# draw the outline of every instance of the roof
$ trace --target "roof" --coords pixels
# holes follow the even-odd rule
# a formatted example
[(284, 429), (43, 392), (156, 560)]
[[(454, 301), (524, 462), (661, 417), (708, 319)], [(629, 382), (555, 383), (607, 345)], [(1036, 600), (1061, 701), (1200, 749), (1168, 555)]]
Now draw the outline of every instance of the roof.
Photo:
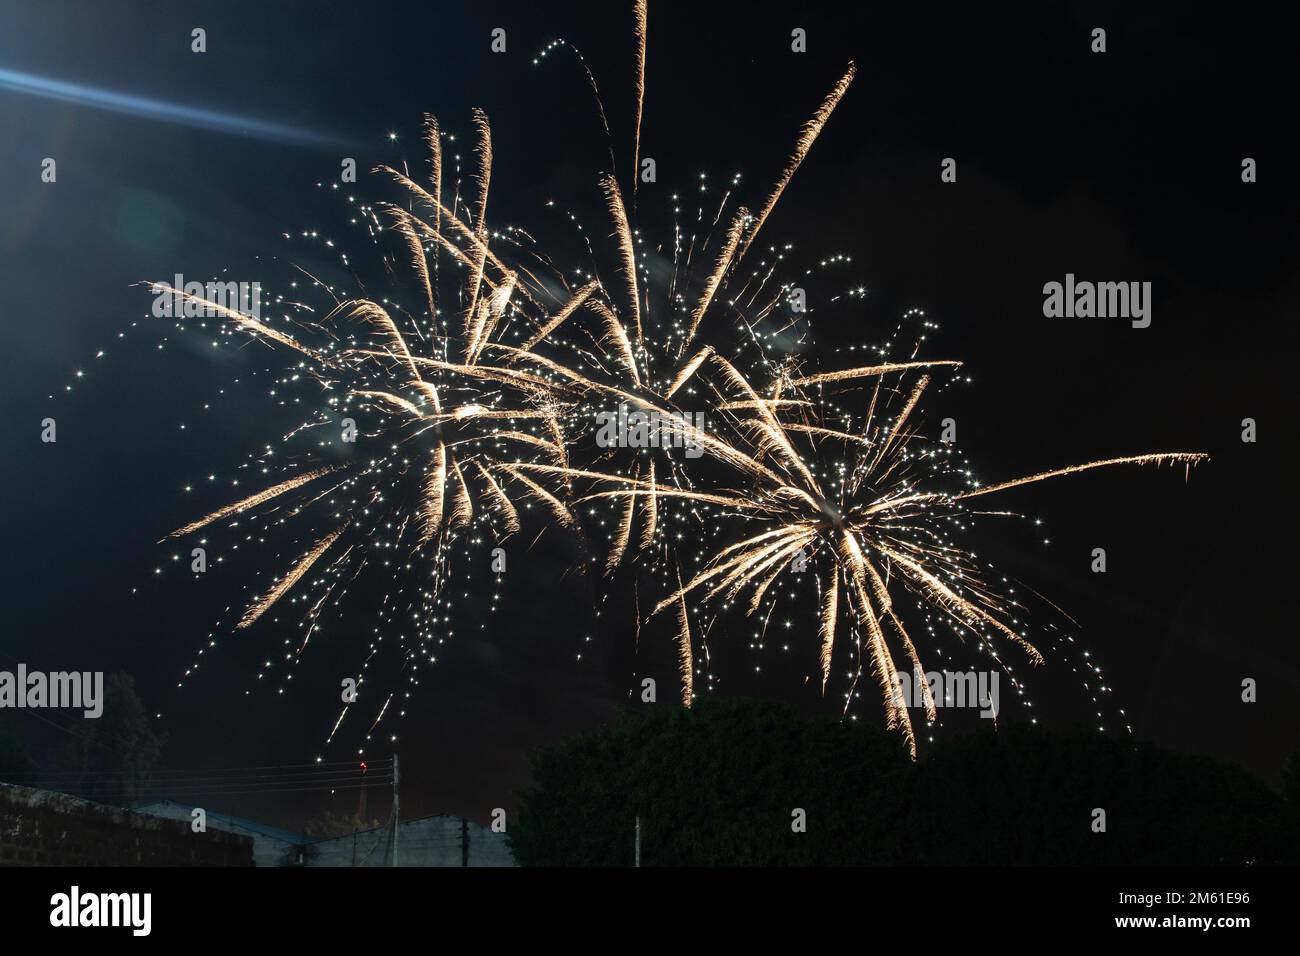
[[(400, 826), (404, 827), (428, 820), (442, 818), (451, 819), (484, 829), (483, 825), (453, 814), (430, 814), (420, 817), (400, 820)], [(324, 843), (352, 837), (354, 833), (346, 833), (338, 836), (318, 838), (303, 837), (308, 844), (317, 843)], [(356, 831), (356, 835), (376, 832), (389, 829), (392, 824), (380, 824), (379, 826)]]
[[(207, 820), (219, 825), (223, 824), (228, 827), (235, 827), (270, 838), (295, 845), (305, 845), (316, 841), (305, 835), (242, 818), (210, 811), (206, 811)], [(166, 808), (174, 808), (183, 812), (186, 817), (192, 813), (192, 805), (169, 800), (161, 800), (136, 808), (134, 812), (151, 815), (151, 810)]]

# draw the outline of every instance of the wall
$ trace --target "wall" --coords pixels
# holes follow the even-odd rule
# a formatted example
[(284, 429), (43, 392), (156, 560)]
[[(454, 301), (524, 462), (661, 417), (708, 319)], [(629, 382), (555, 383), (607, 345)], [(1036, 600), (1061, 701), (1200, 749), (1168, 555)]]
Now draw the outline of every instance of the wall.
[[(504, 836), (476, 823), (467, 821), (462, 829), (462, 818), (450, 816), (432, 816), (400, 824), (398, 846), (398, 865), (404, 867), (460, 867), (466, 865), (477, 867), (514, 866), (513, 859), (505, 845)], [(305, 848), (305, 865), (344, 867), (356, 866), (379, 867), (388, 865), (389, 828), (382, 827), (312, 844)], [(464, 839), (469, 839), (467, 852)]]
[[(258, 825), (219, 813), (209, 812), (206, 816), (206, 827), (209, 832), (218, 831), (248, 837), (252, 842), (253, 865), (260, 867), (272, 867), (296, 865), (299, 848), (308, 841), (306, 837), (289, 834), (279, 835), (271, 828), (263, 828)], [(184, 821), (188, 825), (192, 819), (192, 807), (167, 801), (149, 804), (136, 808), (137, 813), (168, 819)]]
[(0, 866), (250, 866), (252, 862), (252, 842), (248, 838), (222, 832), (192, 833), (188, 823), (138, 815), (128, 810), (96, 804), (65, 794), (0, 784)]

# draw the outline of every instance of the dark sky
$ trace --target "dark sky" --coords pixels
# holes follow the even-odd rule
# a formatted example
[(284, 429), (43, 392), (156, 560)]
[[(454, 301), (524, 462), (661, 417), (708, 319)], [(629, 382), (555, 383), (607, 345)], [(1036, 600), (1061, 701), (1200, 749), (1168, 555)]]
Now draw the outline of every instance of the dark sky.
[[(742, 170), (747, 204), (760, 204), (801, 126), (852, 58), (860, 74), (766, 228), (808, 259), (849, 252), (869, 293), (861, 310), (817, 327), (822, 345), (875, 342), (912, 306), (941, 324), (932, 351), (965, 359), (974, 383), (928, 404), (932, 418), (956, 417), (961, 445), (989, 481), (1092, 458), (1166, 450), (1207, 450), (1213, 459), (1192, 471), (1117, 469), (1036, 487), (1007, 504), (1044, 519), (1045, 547), (1019, 523), (989, 526), (982, 549), (1071, 614), (1143, 740), (1237, 762), (1270, 780), (1300, 740), (1300, 665), (1293, 620), (1294, 483), (1284, 449), (1293, 443), (1297, 236), (1293, 77), (1284, 72), (1296, 28), (1237, 5), (1199, 14), (1091, 4), (850, 5), (652, 2), (642, 154), (657, 159), (659, 183), (642, 188), (640, 206)], [(232, 566), (194, 583), (151, 584), (152, 569), (172, 553), (153, 542), (196, 511), (181, 486), (240, 457), (263, 440), (254, 388), (181, 433), (217, 389), (266, 365), (252, 356), (203, 354), (144, 324), (121, 341), (117, 331), (146, 315), (149, 297), (130, 283), (180, 272), (201, 277), (281, 250), (280, 233), (327, 227), (336, 211), (313, 185), (336, 177), (340, 159), (422, 161), (416, 140), (425, 110), (468, 137), (471, 106), (490, 113), (497, 159), (492, 204), (528, 227), (549, 195), (592, 206), (594, 176), (608, 164), (585, 79), (571, 56), (533, 66), (534, 53), (559, 34), (580, 48), (602, 88), (619, 161), (628, 154), (632, 71), (630, 3), (343, 4), (0, 2), (0, 69), (279, 124), (338, 140), (318, 147), (124, 115), (0, 87), (0, 295), (4, 513), (2, 666), (130, 671), (170, 737), (165, 764), (180, 769), (296, 763), (316, 755), (334, 691), (247, 695), (266, 649), (233, 643), (182, 693), (174, 685), (221, 610), (249, 585)], [(589, 586), (567, 571), (577, 552), (551, 534), (513, 566), (503, 611), (486, 622), (471, 611), (402, 728), (411, 813), (454, 812), (483, 819), (525, 781), (530, 750), (610, 717), (627, 695), (625, 634), (592, 629)], [(1043, 318), (1041, 286), (1070, 272), (1083, 279), (1152, 282), (1153, 325), (1139, 331), (1120, 320)], [(1078, 684), (1044, 675), (1054, 721), (1091, 719)], [(231, 809), (290, 819), (299, 808), (252, 802)], [(728, 681), (733, 691), (781, 692), (770, 667), (762, 684)], [(39, 421), (58, 418), (58, 445), (39, 443)], [(1088, 572), (1093, 547), (1107, 548), (1108, 574)], [(791, 28), (808, 30), (808, 53), (789, 52)], [(939, 161), (957, 158), (958, 183), (940, 183)], [(208, 53), (190, 53), (190, 29), (207, 29)], [(1239, 701), (1244, 677), (1259, 681), (1258, 704)], [(1090, 32), (1105, 27), (1109, 52), (1089, 53)], [(40, 161), (58, 159), (58, 183), (40, 182)], [(506, 28), (508, 54), (492, 55), (489, 33)], [(1258, 420), (1259, 442), (1240, 442), (1242, 418)], [(1259, 182), (1240, 182), (1244, 156), (1258, 160)], [(332, 647), (312, 675), (332, 685)], [(594, 632), (596, 650), (578, 664), (575, 651)], [(46, 742), (50, 729), (5, 720)], [(91, 374), (61, 395), (76, 368)], [(728, 651), (747, 666), (744, 640)]]

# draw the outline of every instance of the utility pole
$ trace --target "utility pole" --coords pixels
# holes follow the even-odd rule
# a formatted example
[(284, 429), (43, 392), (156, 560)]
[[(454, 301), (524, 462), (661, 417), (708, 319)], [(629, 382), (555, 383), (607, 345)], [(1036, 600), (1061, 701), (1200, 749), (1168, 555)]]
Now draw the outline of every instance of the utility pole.
[(641, 864), (641, 824), (639, 814), (635, 819), (635, 867), (640, 868)]
[(462, 867), (468, 867), (470, 854), (470, 836), (467, 819), (461, 818), (461, 825), (462, 861)]
[(400, 819), (400, 771), (398, 754), (393, 755), (393, 789), (391, 819), (392, 828), (390, 840), (389, 867), (397, 867), (398, 841), (398, 834)]

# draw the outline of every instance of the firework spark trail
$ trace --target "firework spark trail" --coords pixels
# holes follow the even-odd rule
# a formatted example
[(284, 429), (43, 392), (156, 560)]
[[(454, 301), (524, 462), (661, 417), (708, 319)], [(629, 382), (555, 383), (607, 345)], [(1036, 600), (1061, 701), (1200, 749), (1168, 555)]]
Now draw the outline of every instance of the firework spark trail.
[(601, 178), (601, 186), (606, 197), (608, 209), (615, 227), (623, 262), (623, 270), (628, 287), (628, 292), (638, 344), (644, 343), (637, 277), (637, 271), (634, 242), (631, 228), (617, 181), (611, 174)]
[(545, 339), (578, 309), (592, 294), (599, 287), (599, 283), (594, 280), (587, 283), (578, 290), (559, 311), (528, 340), (521, 346), (521, 350), (525, 352), (531, 351), (538, 343)]
[[(463, 265), (474, 269), (478, 253), (486, 251), (484, 246), (473, 244), (474, 257), (467, 253), (451, 239), (443, 233), (416, 216), (409, 210), (389, 204), (379, 204), (385, 213), (395, 221), (405, 222), (421, 235), (433, 243), (442, 251), (449, 253)], [(436, 208), (440, 217), (447, 208), (423, 191), (423, 188), (408, 179), (404, 175), (386, 167), (378, 167), (393, 174), (398, 182), (423, 195), (431, 206)], [(496, 282), (489, 276), (483, 276), (481, 280), (491, 288), (495, 288)], [(495, 265), (493, 254), (488, 249), (485, 253), (486, 261)]]
[(727, 381), (743, 390), (760, 414), (760, 428), (766, 442), (781, 452), (788, 465), (792, 466), (806, 481), (812, 492), (820, 496), (821, 491), (815, 478), (803, 459), (796, 451), (777, 418), (741, 373), (723, 357), (715, 353), (711, 360), (721, 368)]
[(557, 37), (533, 60), (536, 65), (553, 47), (562, 46), (573, 53), (585, 75), (602, 127), (607, 146), (609, 158), (609, 169), (619, 168), (614, 153), (613, 138), (601, 94), (595, 77), (582, 54), (573, 44), (561, 37)]
[(639, 545), (641, 550), (648, 550), (653, 547), (658, 517), (658, 488), (656, 480), (656, 468), (655, 461), (651, 459), (648, 472), (649, 493), (646, 497), (646, 505), (645, 509), (646, 517), (642, 535)]
[(398, 229), (405, 240), (409, 249), (411, 263), (422, 283), (425, 293), (430, 316), (435, 315), (437, 310), (425, 250), (409, 217), (397, 217)]
[(981, 622), (991, 625), (1023, 648), (1029, 656), (1032, 663), (1040, 664), (1044, 661), (1041, 652), (1001, 621), (972, 602), (960, 596), (933, 574), (895, 550), (879, 545), (882, 551), (896, 563), (909, 572), (933, 593), (944, 606), (954, 607), (961, 613), (968, 616), (968, 622), (974, 624)]
[(794, 386), (803, 386), (877, 376), (919, 368), (942, 366), (960, 367), (962, 362), (955, 360), (933, 360), (912, 362), (888, 363), (816, 374), (793, 379), (790, 384)]
[(517, 510), (504, 491), (493, 477), (488, 469), (478, 460), (474, 464), (489, 490), (490, 495), (502, 516), (505, 530), (507, 534), (519, 531), (521, 526)]
[[(812, 532), (804, 532), (765, 548), (761, 556), (753, 557), (746, 555), (745, 564), (729, 571), (726, 577), (704, 596), (706, 601), (720, 594), (725, 594), (725, 600), (731, 603), (746, 586), (766, 579), (766, 575), (774, 569), (779, 570), (812, 539)], [(758, 602), (752, 602), (747, 607), (746, 616), (752, 616), (758, 608)]]
[(1168, 452), (1106, 459), (1060, 468), (967, 491), (955, 496), (960, 499), (970, 498), (1058, 477), (1099, 468), (1123, 464), (1136, 464), (1140, 465), (1168, 463), (1197, 464), (1209, 459), (1208, 453)]
[(875, 443), (873, 439), (864, 436), (844, 432), (819, 426), (807, 425), (796, 423), (785, 423), (784, 428), (788, 431), (795, 431), (835, 438), (851, 443), (864, 444), (870, 447), (874, 447)]
[(735, 256), (746, 225), (750, 219), (750, 214), (744, 207), (740, 207), (736, 212), (714, 269), (707, 282), (679, 352), (684, 352), (695, 336), (701, 322)]
[(822, 692), (824, 696), (830, 676), (838, 611), (838, 588), (839, 570), (837, 566), (832, 565), (829, 572), (829, 579), (824, 595), (820, 622), (821, 648), (820, 660), (822, 677)]
[[(694, 667), (688, 612), (684, 597), (680, 597), (678, 603), (678, 655), (679, 671), (682, 682), (682, 704), (688, 708), (692, 706), (694, 691), (693, 681)], [(680, 569), (677, 570), (677, 579), (680, 587)]]
[(475, 108), (473, 112), (473, 121), (479, 136), (479, 144), (477, 148), (480, 163), (479, 180), (479, 198), (474, 221), (480, 240), (485, 243), (486, 223), (486, 213), (493, 162), (493, 153), (490, 123), (485, 111)]
[(195, 303), (211, 313), (227, 319), (235, 323), (236, 327), (293, 349), (315, 360), (324, 362), (324, 356), (301, 343), (293, 337), (267, 326), (254, 317), (207, 298), (177, 289), (164, 282), (141, 283), (149, 286), (155, 295), (169, 295), (184, 301)]
[[(529, 386), (540, 392), (548, 392), (554, 390), (554, 384), (545, 380), (517, 370), (495, 366), (469, 365), (444, 361), (423, 356), (412, 356), (412, 363), (468, 377), (490, 379), (522, 387)], [(350, 353), (361, 356), (382, 357), (385, 353), (372, 350), (354, 349)], [(436, 401), (434, 410), (441, 411)]]
[[(784, 407), (800, 406), (813, 407), (814, 403), (803, 399), (758, 399), (756, 400), (730, 401), (720, 403), (715, 406), (718, 410), (753, 410), (764, 409), (768, 411)], [(791, 423), (782, 423), (781, 427), (785, 430), (791, 430)]]
[(577, 527), (577, 521), (563, 502), (544, 488), (522, 473), (519, 468), (507, 465), (503, 467), (511, 476), (522, 483), (531, 491), (534, 496), (547, 505), (558, 522), (564, 527)]
[[(412, 354), (404, 337), (389, 313), (381, 306), (369, 300), (350, 300), (342, 303), (332, 312), (327, 315), (325, 321), (328, 322), (336, 318), (351, 319), (363, 319), (378, 328), (390, 347), (395, 350), (410, 371), (412, 380), (419, 381), (421, 377), (414, 363)], [(427, 272), (423, 275), (427, 280)]]
[(636, 497), (628, 494), (624, 507), (618, 530), (609, 550), (605, 566), (606, 574), (610, 573), (620, 564), (630, 542), (635, 511)]
[(487, 300), (479, 303), (477, 316), (470, 334), (467, 349), (467, 365), (476, 364), (483, 347), (492, 334), (507, 308), (516, 285), (517, 274), (511, 273), (501, 285), (493, 291)]
[(634, 199), (639, 179), (639, 162), (642, 118), (645, 92), (645, 78), (647, 35), (647, 0), (636, 0), (634, 7), (634, 29), (636, 41), (636, 73), (635, 88), (636, 98), (632, 180)]
[[(896, 614), (891, 608), (886, 614), (897, 631), (903, 643), (915, 674), (923, 673), (923, 666), (918, 652), (909, 634)], [(937, 709), (928, 681), (921, 681), (922, 689), (922, 703), (928, 721), (933, 722), (937, 720)]]
[(450, 529), (462, 527), (470, 523), (474, 515), (473, 500), (468, 483), (458, 462), (453, 457), (452, 462), (452, 468), (456, 481), (456, 490), (451, 513), (448, 520)]
[(856, 65), (850, 61), (844, 74), (804, 128), (796, 143), (795, 149), (768, 199), (757, 216), (747, 238), (739, 250), (738, 258), (742, 259), (779, 201), (785, 189), (805, 158), (826, 124), (835, 108), (846, 93), (856, 74)]
[(721, 584), (715, 586), (715, 591), (730, 587), (732, 583), (768, 558), (784, 549), (794, 550), (790, 537), (799, 534), (792, 543), (796, 545), (813, 533), (808, 531), (800, 532), (784, 526), (768, 534), (779, 534), (786, 538), (745, 552), (722, 563), (716, 563), (722, 553), (715, 555), (712, 566), (699, 573), (689, 582), (657, 604), (651, 612), (652, 616), (671, 606), (674, 602), (708, 581), (721, 575), (726, 575)]
[(634, 354), (626, 330), (613, 311), (600, 302), (591, 302), (592, 307), (605, 321), (605, 335), (601, 338), (602, 343), (613, 346), (619, 359), (631, 377), (633, 385), (640, 387), (641, 383)]
[[(639, 395), (615, 386), (599, 383), (570, 368), (539, 355), (496, 343), (495, 349), (541, 365), (547, 369), (561, 375), (574, 384), (596, 391), (600, 391), (618, 399), (641, 405), (645, 410), (672, 419), (672, 412), (661, 404), (657, 404), (644, 393)], [(736, 445), (720, 439), (716, 436), (684, 421), (674, 426), (682, 433), (684, 440), (698, 443), (727, 463), (757, 477), (767, 477), (779, 482), (780, 478), (755, 458), (738, 449)]]
[[(475, 255), (482, 255), (486, 264), (491, 264), (503, 277), (512, 271), (492, 252), (478, 231), (469, 227), (450, 209), (403, 173), (391, 167), (380, 165), (375, 170), (388, 174), (400, 185), (427, 205), (454, 227), (455, 232), (469, 244)], [(474, 260), (422, 220), (405, 210), (398, 208), (399, 213), (410, 216), (413, 226), (426, 229), (430, 239), (439, 242), (440, 246), (455, 255), (464, 264), (473, 266)], [(485, 276), (483, 281), (491, 283)]]
[(490, 124), (486, 115), (482, 110), (476, 108), (473, 112), (474, 124), (479, 134), (479, 143), (476, 151), (479, 158), (479, 201), (472, 220), (477, 241), (473, 265), (473, 278), (470, 284), (469, 302), (463, 322), (466, 333), (465, 364), (473, 364), (478, 339), (487, 319), (487, 309), (480, 309), (480, 293), (488, 256), (488, 234), (486, 222), (486, 213), (493, 160), (493, 155)]
[(437, 119), (434, 115), (425, 113), (425, 140), (429, 154), (430, 174), (430, 179), (433, 189), (432, 196), (434, 200), (435, 216), (434, 230), (439, 233), (441, 229), (441, 210), (440, 203), (442, 191), (442, 152), (440, 127)]
[(443, 517), (447, 468), (447, 452), (445, 444), (440, 441), (434, 453), (433, 462), (423, 487), (422, 505), (420, 511), (420, 516), (422, 524), (419, 543), (423, 544), (431, 540), (441, 524)]
[(389, 392), (362, 389), (350, 391), (348, 394), (355, 397), (376, 399), (387, 404), (396, 410), (404, 412), (416, 418), (424, 417), (423, 410), (407, 399)]
[(320, 541), (302, 557), (288, 573), (262, 597), (253, 602), (235, 626), (239, 629), (247, 629), (267, 611), (303, 577), (312, 566), (333, 544), (348, 526), (349, 520), (345, 522)]
[(319, 468), (279, 483), (219, 509), (168, 534), (168, 538), (180, 537), (232, 515), (239, 514), (302, 486), (315, 479), (347, 467), (346, 465), (335, 465)]
[(547, 450), (557, 457), (563, 457), (563, 447), (555, 441), (543, 438), (532, 434), (510, 430), (493, 432), (492, 438), (499, 440), (508, 440), (522, 442)]
[(664, 393), (665, 399), (669, 399), (691, 378), (704, 362), (708, 360), (713, 354), (713, 349), (709, 346), (704, 346), (691, 360), (685, 364)]
[(919, 376), (907, 401), (895, 420), (894, 424), (889, 430), (888, 436), (884, 442), (880, 443), (876, 458), (876, 462), (880, 461), (894, 444), (902, 430), (909, 416), (916, 406), (930, 379), (928, 375)]

